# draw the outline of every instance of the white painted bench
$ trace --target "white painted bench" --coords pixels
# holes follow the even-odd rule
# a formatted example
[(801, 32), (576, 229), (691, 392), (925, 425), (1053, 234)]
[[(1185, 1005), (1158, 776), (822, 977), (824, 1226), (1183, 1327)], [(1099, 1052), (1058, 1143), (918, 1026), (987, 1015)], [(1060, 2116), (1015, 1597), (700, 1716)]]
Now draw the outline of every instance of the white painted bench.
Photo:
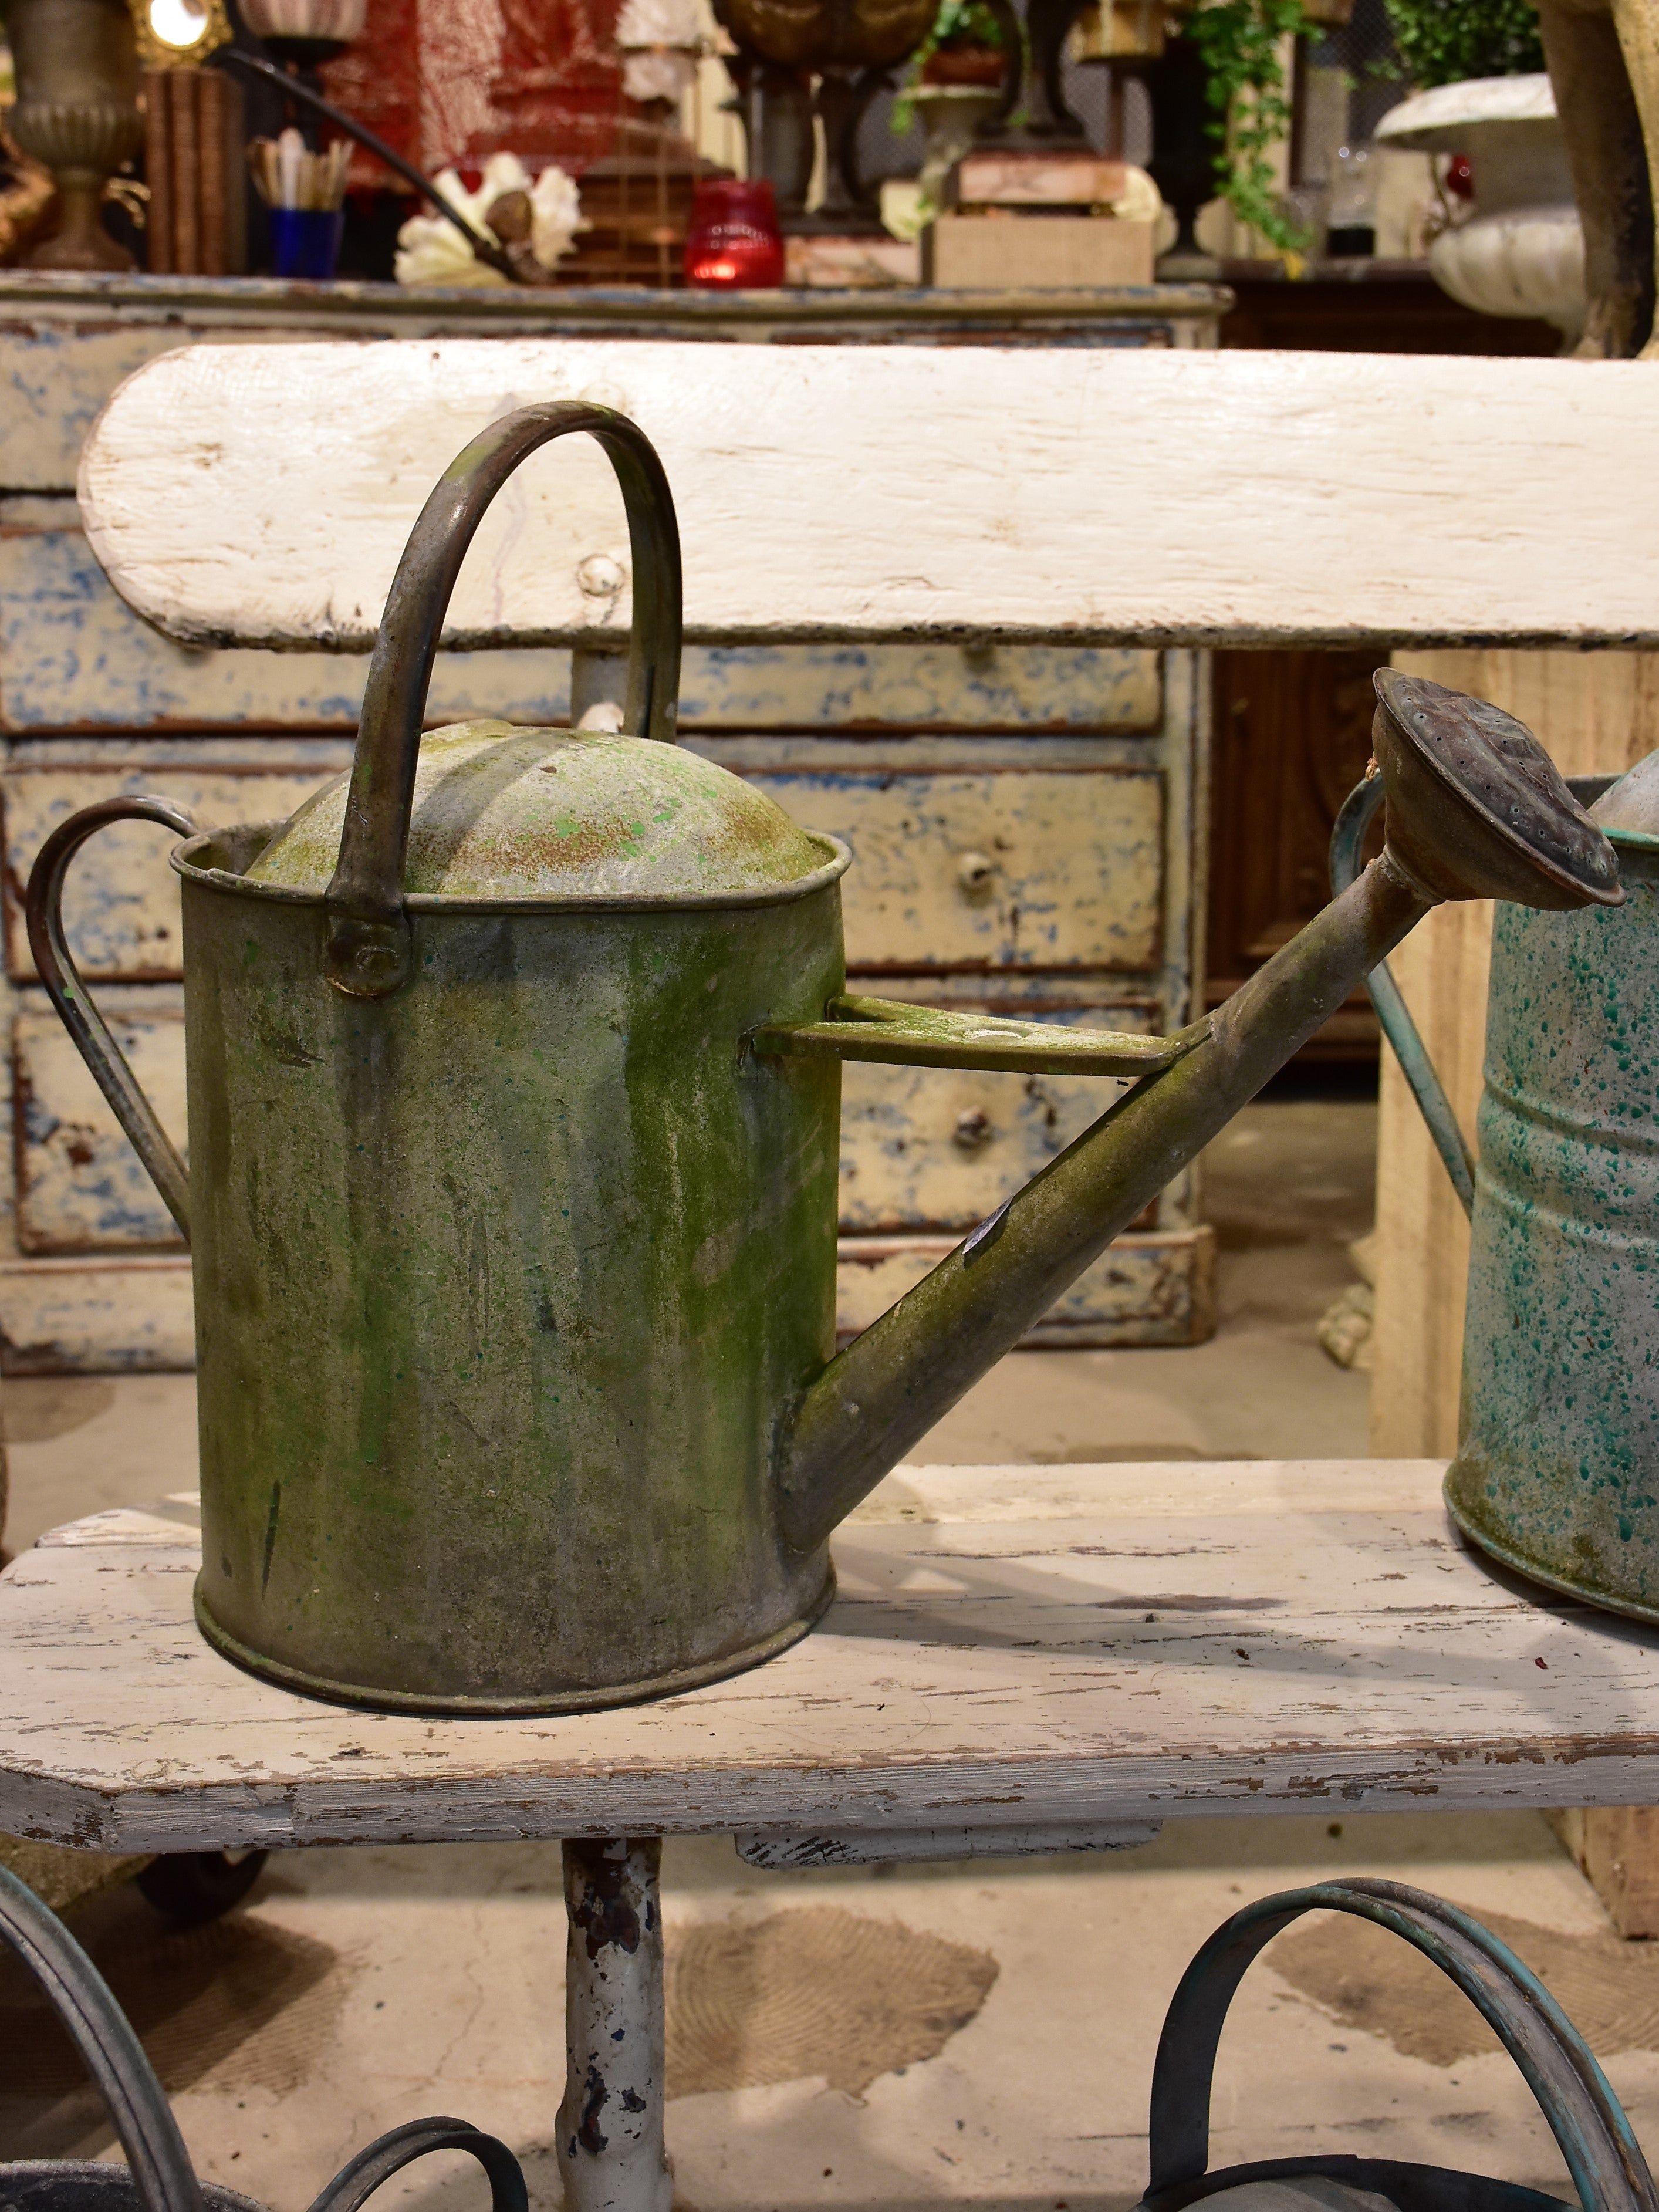
[[(604, 1856), (645, 1929), (626, 1950), (574, 1932), (567, 1947), (568, 2083), (556, 2134), (570, 2212), (670, 2212), (663, 2148), (661, 1934), (650, 1847), (568, 1839), (732, 1831), (761, 1868), (1133, 1846), (1164, 1820), (1228, 1811), (1465, 1810), (1635, 1802), (1655, 1796), (1659, 1764), (1659, 1652), (1641, 1629), (1565, 1601), (1528, 1601), (1458, 1546), (1439, 1503), (1439, 1462), (897, 1469), (836, 1534), (837, 1598), (813, 1634), (762, 1669), (653, 1705), (550, 1719), (446, 1721), (356, 1712), (309, 1701), (239, 1672), (201, 1640), (190, 1607), (200, 1549), (192, 1498), (94, 1516), (50, 1535), (0, 1576), (0, 1830), (85, 1847), (136, 1850), (563, 1837), (568, 1888), (589, 1881)], [(593, 2065), (613, 2088), (599, 2151), (574, 2148)]]

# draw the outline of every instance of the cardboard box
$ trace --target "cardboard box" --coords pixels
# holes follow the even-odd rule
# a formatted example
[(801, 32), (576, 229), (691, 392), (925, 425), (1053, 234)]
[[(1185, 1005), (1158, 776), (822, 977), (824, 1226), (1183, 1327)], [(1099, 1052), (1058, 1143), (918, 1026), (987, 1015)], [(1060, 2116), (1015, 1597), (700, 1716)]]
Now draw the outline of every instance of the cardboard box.
[(983, 216), (941, 214), (924, 235), (924, 280), (938, 287), (962, 289), (1069, 289), (1151, 284), (1154, 280), (1155, 225), (1114, 218), (1077, 216)]

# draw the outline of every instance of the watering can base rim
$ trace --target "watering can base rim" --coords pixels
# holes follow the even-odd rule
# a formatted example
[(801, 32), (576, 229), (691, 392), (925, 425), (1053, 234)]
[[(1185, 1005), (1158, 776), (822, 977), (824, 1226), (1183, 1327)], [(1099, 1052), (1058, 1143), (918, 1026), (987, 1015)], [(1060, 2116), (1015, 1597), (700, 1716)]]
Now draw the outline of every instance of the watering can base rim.
[(1591, 1589), (1494, 1537), (1492, 1533), (1478, 1523), (1460, 1504), (1452, 1489), (1462, 1462), (1455, 1459), (1449, 1468), (1443, 1487), (1447, 1510), (1460, 1534), (1499, 1565), (1545, 1589), (1604, 1611), (1652, 1626), (1659, 1626), (1659, 1606), (1646, 1606)]
[(521, 1696), (410, 1692), (343, 1682), (283, 1664), (245, 1645), (214, 1620), (198, 1583), (192, 1598), (199, 1632), (214, 1650), (249, 1674), (288, 1690), (333, 1705), (399, 1714), (523, 1718), (605, 1710), (645, 1702), (705, 1686), (744, 1672), (777, 1656), (803, 1638), (820, 1620), (836, 1596), (836, 1575), (830, 1565), (819, 1593), (807, 1607), (778, 1629), (734, 1652), (691, 1666), (625, 1683), (585, 1690), (567, 1689)]

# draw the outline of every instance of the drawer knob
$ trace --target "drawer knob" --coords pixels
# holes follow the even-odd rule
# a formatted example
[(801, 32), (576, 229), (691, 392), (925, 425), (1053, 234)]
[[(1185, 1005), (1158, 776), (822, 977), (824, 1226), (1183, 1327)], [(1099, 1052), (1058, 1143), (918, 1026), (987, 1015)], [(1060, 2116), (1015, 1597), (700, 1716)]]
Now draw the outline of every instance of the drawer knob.
[(957, 1115), (952, 1141), (965, 1152), (975, 1152), (989, 1142), (994, 1133), (990, 1119), (981, 1109), (966, 1109)]
[(971, 899), (981, 899), (990, 896), (998, 863), (989, 855), (978, 850), (970, 850), (959, 855), (957, 866), (957, 879), (962, 891)]

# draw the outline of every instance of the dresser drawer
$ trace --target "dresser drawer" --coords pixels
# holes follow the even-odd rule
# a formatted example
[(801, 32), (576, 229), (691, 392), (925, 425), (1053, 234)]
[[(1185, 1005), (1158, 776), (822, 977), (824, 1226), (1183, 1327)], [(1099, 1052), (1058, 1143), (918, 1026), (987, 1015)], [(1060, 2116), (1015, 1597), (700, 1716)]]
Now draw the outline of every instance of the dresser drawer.
[[(0, 499), (0, 653), (5, 665), (0, 729), (23, 735), (61, 730), (184, 731), (239, 726), (268, 729), (355, 728), (368, 669), (368, 654), (186, 647), (165, 638), (138, 618), (116, 594), (86, 543), (73, 499)], [(570, 655), (561, 650), (514, 649), (438, 654), (427, 707), (429, 723), (495, 714), (532, 723), (568, 719)]]
[[(1204, 1341), (1213, 1331), (1213, 1234), (1206, 1225), (1122, 1236), (1072, 1284), (1020, 1341), (1027, 1348), (1091, 1348), (1134, 1345), (1178, 1346)], [(837, 1334), (843, 1342), (862, 1332), (926, 1276), (954, 1247), (948, 1236), (843, 1237), (837, 1250)]]
[(750, 778), (806, 828), (844, 839), (854, 858), (842, 890), (849, 970), (1025, 968), (1151, 971), (1161, 957), (1164, 876), (1164, 785), (1158, 769), (1098, 769), (910, 774), (878, 770), (756, 772)]
[[(966, 1230), (994, 1211), (1109, 1108), (1127, 1086), (1122, 1080), (1073, 1075), (994, 1073), (846, 1062), (842, 1071), (840, 1218), (843, 1232)], [(977, 1001), (952, 994), (952, 1007), (1146, 1034), (1154, 1028), (1150, 1008), (1119, 1004), (1050, 1007), (1026, 1001), (1016, 1006), (1003, 997)]]
[[(15, 760), (3, 777), (7, 971), (15, 981), (33, 979), (23, 912), (23, 894), (34, 858), (50, 831), (83, 805), (121, 793), (153, 793), (177, 801), (207, 829), (236, 822), (284, 819), (321, 784), (350, 763), (350, 747), (337, 739), (118, 744), (107, 740), (107, 757), (65, 746), (62, 761), (45, 744)], [(71, 865), (65, 889), (64, 917), (71, 949), (84, 974), (112, 981), (173, 981), (181, 975), (179, 885), (167, 859), (178, 838), (161, 825), (136, 820), (111, 824), (83, 846)]]
[[(17, 1165), (15, 1219), (18, 1247), (26, 1255), (60, 1255), (182, 1245), (179, 1231), (54, 1010), (38, 991), (30, 993), (11, 1025)], [(177, 990), (118, 991), (100, 993), (99, 1007), (175, 1146), (185, 1150), (186, 1121), (183, 1009)]]
[(1130, 732), (1156, 731), (1164, 713), (1161, 657), (1156, 650), (1050, 646), (844, 643), (792, 646), (687, 648), (682, 665), (679, 726), (686, 732), (981, 731)]

